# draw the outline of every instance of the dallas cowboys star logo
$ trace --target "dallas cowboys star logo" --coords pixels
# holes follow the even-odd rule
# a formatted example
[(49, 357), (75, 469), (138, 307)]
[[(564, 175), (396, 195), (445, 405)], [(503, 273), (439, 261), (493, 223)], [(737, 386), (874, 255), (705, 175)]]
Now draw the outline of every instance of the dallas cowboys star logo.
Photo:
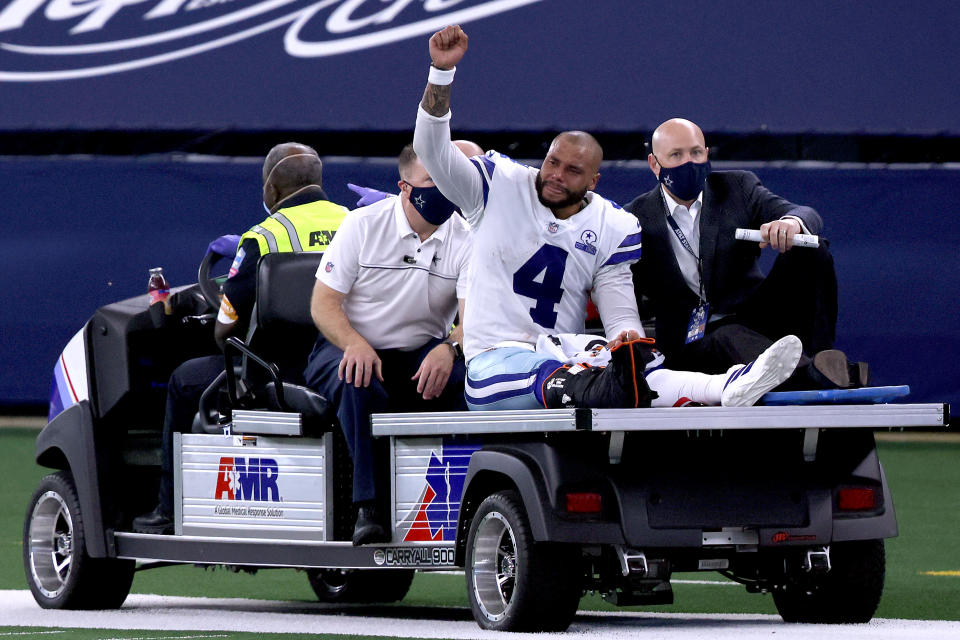
[(670, 176), (666, 176), (663, 181), (666, 186), (671, 187), (673, 182), (672, 178)]
[(418, 208), (422, 208), (425, 204), (424, 199), (422, 195), (418, 195), (415, 199), (414, 201), (418, 207)]

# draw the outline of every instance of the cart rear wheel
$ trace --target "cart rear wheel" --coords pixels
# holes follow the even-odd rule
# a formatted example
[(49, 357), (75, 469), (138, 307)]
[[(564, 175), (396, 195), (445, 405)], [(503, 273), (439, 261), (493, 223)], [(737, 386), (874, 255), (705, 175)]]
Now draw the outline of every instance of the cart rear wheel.
[(480, 627), (501, 631), (561, 631), (567, 628), (575, 615), (582, 591), (579, 549), (572, 545), (535, 542), (522, 502), (515, 491), (504, 491), (490, 496), (481, 503), (473, 517), (467, 542), (466, 575), (468, 594), (473, 614)]
[(883, 539), (840, 543), (831, 546), (831, 569), (825, 574), (804, 580), (790, 580), (773, 591), (773, 599), (779, 613), (786, 622), (813, 623), (866, 623), (873, 617), (882, 595), (885, 573), (885, 553)]

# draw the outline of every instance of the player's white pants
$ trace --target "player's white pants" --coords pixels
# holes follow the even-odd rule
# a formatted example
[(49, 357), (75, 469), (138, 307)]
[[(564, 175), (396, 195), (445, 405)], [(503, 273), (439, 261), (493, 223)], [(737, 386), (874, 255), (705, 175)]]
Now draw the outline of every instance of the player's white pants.
[(552, 358), (527, 349), (516, 347), (502, 347), (483, 352), (470, 360), (467, 366), (467, 374), (465, 394), (468, 407), (472, 410), (513, 410), (543, 408), (543, 404), (539, 401), (535, 390), (538, 375), (546, 363), (554, 363), (550, 372), (562, 365)]
[[(540, 386), (545, 378), (562, 365), (557, 360), (531, 350), (517, 347), (501, 347), (484, 352), (471, 359), (467, 366), (466, 399), (470, 410), (514, 410), (544, 408)], [(667, 407), (682, 403), (684, 399), (710, 405), (720, 404), (722, 390), (728, 378), (728, 374), (714, 375), (657, 368), (645, 372), (645, 378), (651, 389), (657, 392), (658, 396), (651, 404), (656, 407)]]

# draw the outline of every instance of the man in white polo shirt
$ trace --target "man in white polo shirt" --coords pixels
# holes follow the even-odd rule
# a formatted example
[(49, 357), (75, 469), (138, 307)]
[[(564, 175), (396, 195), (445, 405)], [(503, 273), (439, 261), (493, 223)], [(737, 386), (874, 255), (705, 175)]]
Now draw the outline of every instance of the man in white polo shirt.
[(311, 302), (311, 313), (321, 334), (304, 370), (306, 383), (333, 402), (354, 462), (353, 499), (360, 509), (352, 540), (355, 545), (386, 541), (390, 538), (377, 506), (378, 488), (387, 486), (377, 478), (384, 475), (388, 467), (383, 451), (375, 450), (370, 431), (371, 413), (402, 411), (457, 410), (466, 408), (463, 395), (465, 368), (462, 351), (462, 325), (450, 330), (459, 308), (462, 318), (472, 240), (466, 222), (454, 212), (456, 208), (438, 190), (409, 144), (398, 157), (400, 195), (351, 212), (340, 226), (319, 267)]

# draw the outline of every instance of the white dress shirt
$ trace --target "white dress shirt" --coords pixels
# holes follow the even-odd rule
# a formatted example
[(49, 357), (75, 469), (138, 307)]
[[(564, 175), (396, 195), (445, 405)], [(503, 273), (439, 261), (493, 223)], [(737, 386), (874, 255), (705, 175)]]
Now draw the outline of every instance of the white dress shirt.
[(456, 213), (439, 227), (422, 243), (405, 216), (400, 197), (393, 197), (353, 211), (345, 218), (324, 255), (315, 277), (326, 285), (345, 295), (343, 309), (353, 327), (375, 349), (413, 350), (433, 339), (447, 336), (458, 308), (458, 300), (466, 297), (468, 269), (472, 246), (472, 238), (467, 223)]
[(679, 267), (684, 279), (688, 286), (696, 295), (700, 296), (700, 277), (697, 264), (700, 251), (700, 234), (699, 217), (702, 207), (702, 191), (689, 208), (680, 204), (661, 186), (661, 190), (667, 210), (667, 215), (671, 215), (684, 235), (696, 255), (692, 255), (684, 246), (668, 222), (669, 238)]

